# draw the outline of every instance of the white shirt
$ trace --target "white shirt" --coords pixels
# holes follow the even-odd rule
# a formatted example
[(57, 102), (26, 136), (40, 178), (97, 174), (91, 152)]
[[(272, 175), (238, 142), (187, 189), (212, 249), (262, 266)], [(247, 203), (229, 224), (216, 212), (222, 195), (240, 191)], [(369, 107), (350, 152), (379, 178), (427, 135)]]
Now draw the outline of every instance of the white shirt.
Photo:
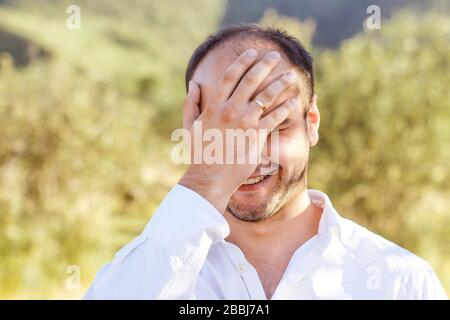
[[(177, 184), (168, 194), (142, 233), (118, 252), (111, 263), (107, 264), (99, 271), (93, 284), (84, 299), (266, 299), (261, 282), (255, 269), (246, 259), (239, 247), (224, 240), (229, 235), (229, 225), (221, 213), (206, 200), (193, 191)], [(308, 190), (311, 201), (323, 208), (318, 233), (295, 251), (283, 276), (271, 299), (448, 299), (439, 281), (427, 262), (407, 251), (347, 219), (340, 217), (325, 194), (314, 190)]]

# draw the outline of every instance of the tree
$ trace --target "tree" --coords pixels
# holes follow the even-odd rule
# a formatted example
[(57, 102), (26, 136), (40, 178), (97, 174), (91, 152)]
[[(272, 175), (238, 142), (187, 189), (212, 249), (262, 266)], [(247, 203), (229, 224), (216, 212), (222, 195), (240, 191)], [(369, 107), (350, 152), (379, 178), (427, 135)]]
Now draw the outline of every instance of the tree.
[[(448, 238), (450, 218), (445, 209), (449, 204), (450, 152), (450, 93), (448, 89), (450, 60), (450, 20), (447, 16), (432, 12), (419, 16), (406, 11), (397, 14), (379, 30), (367, 31), (343, 43), (337, 51), (326, 50), (318, 57), (316, 77), (318, 85), (319, 102), (322, 118), (320, 132), (321, 137), (317, 149), (313, 150), (311, 163), (312, 185), (329, 193), (339, 211), (409, 249), (429, 258), (436, 257), (436, 264), (449, 260)], [(431, 241), (435, 246), (423, 245)]]

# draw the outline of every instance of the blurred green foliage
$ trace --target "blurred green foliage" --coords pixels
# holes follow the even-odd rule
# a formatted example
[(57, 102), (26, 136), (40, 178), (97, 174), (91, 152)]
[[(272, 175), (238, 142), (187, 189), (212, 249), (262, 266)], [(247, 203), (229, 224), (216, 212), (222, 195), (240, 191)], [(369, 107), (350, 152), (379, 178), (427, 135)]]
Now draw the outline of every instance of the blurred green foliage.
[[(181, 102), (185, 93), (183, 72), (191, 52), (206, 35), (218, 28), (225, 6), (224, 1), (107, 1), (96, 0), (70, 1), (39, 0), (35, 2), (10, 0), (8, 6), (0, 6), (0, 27), (34, 42), (51, 54), (47, 58), (37, 60), (25, 68), (15, 69), (10, 55), (1, 55), (0, 63), (0, 298), (80, 298), (99, 267), (111, 259), (115, 251), (140, 232), (167, 191), (182, 173), (183, 168), (172, 165), (170, 160), (170, 131), (181, 124)], [(315, 25), (312, 19), (300, 22), (268, 10), (260, 23), (286, 28), (313, 50), (322, 122), (320, 144), (312, 150), (310, 186), (327, 192), (340, 212), (428, 260), (450, 293), (450, 252), (448, 244), (450, 232), (449, 195), (450, 130), (449, 63), (450, 17), (433, 12), (419, 15), (406, 11), (396, 15), (379, 30), (367, 30), (346, 41), (337, 50), (311, 48)], [(82, 30), (69, 31), (65, 26), (67, 16), (65, 10), (68, 4), (79, 4), (82, 9)], [(69, 265), (78, 265), (81, 271), (81, 288), (72, 290), (66, 285)]]
[(329, 193), (340, 212), (425, 258), (432, 264), (449, 291), (450, 287), (450, 214), (448, 210), (450, 203), (450, 90), (450, 18), (434, 12), (419, 16), (407, 11), (397, 14), (379, 30), (367, 31), (344, 42), (338, 50), (319, 52), (316, 73), (318, 86), (319, 106), (322, 116), (320, 132), (321, 138), (317, 150), (312, 150), (310, 186), (325, 190)]
[[(195, 46), (210, 32), (215, 30), (223, 7), (220, 1), (197, 1), (193, 6), (190, 2), (172, 0), (163, 2), (133, 1), (134, 7), (129, 9), (126, 3), (97, 1), (41, 1), (32, 3), (15, 1), (13, 6), (0, 7), (0, 27), (32, 40), (51, 54), (51, 59), (38, 60), (25, 68), (15, 69), (9, 55), (2, 54), (0, 69), (0, 249), (0, 297), (80, 297), (100, 266), (111, 258), (112, 254), (142, 230), (154, 210), (183, 169), (170, 163), (170, 131), (181, 122), (181, 103), (185, 92), (183, 74), (186, 62)], [(66, 7), (75, 2), (82, 8), (82, 30), (66, 29)], [(80, 265), (82, 286), (79, 290), (68, 291), (66, 283), (68, 265)], [(198, 28), (197, 21), (202, 21), (202, 28)]]

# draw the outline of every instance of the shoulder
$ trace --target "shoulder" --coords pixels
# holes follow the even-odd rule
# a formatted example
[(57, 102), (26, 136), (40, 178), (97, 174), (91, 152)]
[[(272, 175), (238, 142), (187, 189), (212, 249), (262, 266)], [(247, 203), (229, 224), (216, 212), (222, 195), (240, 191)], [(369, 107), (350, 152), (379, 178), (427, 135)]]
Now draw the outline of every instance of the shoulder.
[(416, 271), (418, 272), (431, 269), (426, 261), (402, 247), (388, 240), (360, 225), (348, 219), (341, 217), (340, 227), (341, 233), (341, 240), (347, 250), (358, 257), (366, 260), (383, 261), (390, 270), (399, 272)]
[(398, 287), (398, 292), (403, 298), (432, 299), (446, 298), (443, 288), (431, 267), (425, 260), (409, 251), (360, 225), (346, 218), (340, 217), (340, 238), (343, 245), (354, 261), (358, 261), (358, 265), (362, 265), (366, 266), (367, 270), (379, 271), (380, 275), (384, 281)]

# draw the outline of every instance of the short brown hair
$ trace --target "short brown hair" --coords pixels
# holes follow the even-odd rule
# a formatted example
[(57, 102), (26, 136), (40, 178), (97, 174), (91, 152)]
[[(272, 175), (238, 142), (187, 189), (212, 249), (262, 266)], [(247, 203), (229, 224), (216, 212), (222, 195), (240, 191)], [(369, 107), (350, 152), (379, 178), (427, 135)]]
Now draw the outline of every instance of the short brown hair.
[(185, 81), (186, 89), (188, 88), (188, 84), (199, 64), (206, 55), (209, 52), (220, 44), (237, 37), (258, 39), (269, 42), (275, 45), (285, 54), (292, 64), (299, 68), (304, 73), (309, 91), (307, 95), (310, 101), (314, 93), (313, 58), (297, 38), (290, 35), (284, 30), (261, 26), (256, 24), (242, 24), (229, 27), (221, 30), (211, 35), (203, 42), (199, 45), (193, 53), (189, 61), (185, 74)]

